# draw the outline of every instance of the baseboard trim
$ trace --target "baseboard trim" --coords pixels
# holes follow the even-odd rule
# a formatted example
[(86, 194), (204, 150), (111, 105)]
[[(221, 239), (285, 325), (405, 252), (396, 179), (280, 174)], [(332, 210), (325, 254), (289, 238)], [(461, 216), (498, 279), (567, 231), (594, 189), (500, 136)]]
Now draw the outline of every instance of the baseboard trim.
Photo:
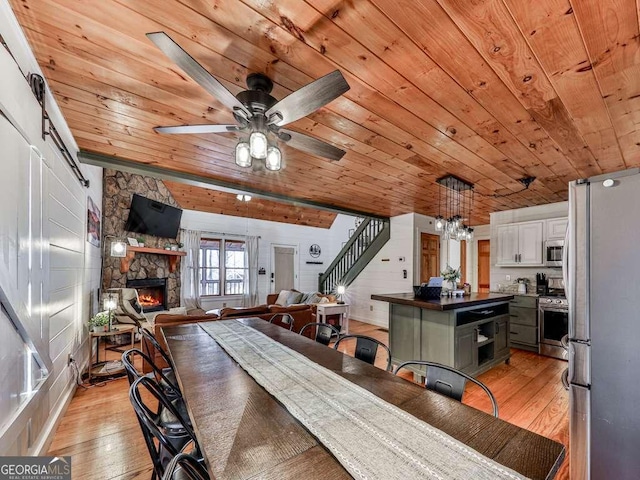
[(377, 326), (382, 327), (388, 328), (388, 322), (386, 321), (376, 321), (369, 319), (363, 319), (350, 316), (349, 319), (368, 324)]
[[(57, 409), (55, 415), (50, 415), (50, 419), (45, 425), (38, 439), (34, 444), (32, 448), (33, 455), (38, 456), (46, 455), (49, 450), (57, 429), (60, 423), (64, 417), (78, 387), (76, 377), (74, 371), (73, 380), (65, 394), (64, 400), (60, 404)], [(88, 368), (90, 359), (83, 359), (82, 365), (79, 369), (80, 375)], [(83, 342), (77, 351), (81, 351), (86, 342)], [(72, 368), (71, 366), (66, 368)]]
[(57, 428), (64, 417), (74, 395), (77, 389), (77, 386), (74, 380), (69, 389), (67, 390), (66, 397), (63, 402), (61, 402), (56, 412), (45, 425), (38, 440), (32, 448), (33, 455), (38, 456), (46, 455), (50, 447)]

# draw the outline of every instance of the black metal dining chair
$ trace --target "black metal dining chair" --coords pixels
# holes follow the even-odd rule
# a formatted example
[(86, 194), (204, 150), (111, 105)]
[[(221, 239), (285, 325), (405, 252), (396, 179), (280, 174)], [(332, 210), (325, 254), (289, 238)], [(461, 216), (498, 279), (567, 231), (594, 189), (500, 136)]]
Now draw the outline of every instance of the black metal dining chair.
[(312, 339), (319, 343), (321, 343), (328, 346), (332, 338), (335, 334), (337, 340), (340, 338), (340, 334), (337, 328), (332, 325), (326, 323), (312, 322), (303, 326), (299, 333), (299, 334), (304, 336), (305, 332), (309, 332), (313, 328), (315, 328), (315, 335)]
[[(175, 375), (172, 369), (162, 369), (157, 366), (151, 358), (139, 349), (134, 348), (128, 350), (122, 354), (122, 362), (126, 371), (130, 386), (138, 378), (145, 376), (154, 377), (156, 381), (160, 384), (165, 394), (171, 399), (182, 397), (179, 387), (176, 380)], [(136, 356), (140, 358), (141, 363), (146, 362), (153, 370), (146, 374), (136, 368), (135, 363)]]
[(387, 352), (387, 363), (386, 370), (390, 372), (391, 366), (391, 353), (388, 347), (383, 343), (372, 337), (361, 335), (357, 335), (346, 335), (338, 339), (332, 347), (337, 350), (340, 344), (345, 341), (355, 339), (356, 343), (354, 357), (373, 365), (375, 364), (375, 360), (378, 348), (381, 347)]
[(169, 367), (173, 370), (174, 368), (173, 360), (165, 349), (161, 345), (156, 338), (154, 334), (145, 328), (141, 328), (140, 332), (144, 340), (145, 340), (157, 351), (158, 351)]
[(284, 328), (288, 328), (288, 330), (292, 331), (294, 326), (294, 319), (290, 314), (286, 313), (277, 313), (270, 318), (269, 323), (275, 324)]
[(135, 380), (130, 388), (129, 393), (130, 400), (140, 424), (142, 431), (154, 468), (152, 479), (162, 478), (171, 459), (191, 446), (191, 452), (196, 458), (201, 459), (200, 449), (188, 418), (176, 408), (173, 402), (167, 398), (159, 384), (152, 378), (144, 376)]
[(494, 396), (487, 386), (478, 380), (463, 372), (451, 367), (433, 362), (416, 360), (401, 363), (396, 369), (394, 373), (396, 376), (400, 370), (408, 366), (425, 366), (425, 387), (461, 402), (467, 381), (473, 382), (486, 392), (491, 402), (494, 417), (498, 417), (498, 406)]
[(211, 480), (207, 472), (199, 461), (191, 455), (184, 453), (180, 453), (171, 460), (167, 466), (162, 480)]

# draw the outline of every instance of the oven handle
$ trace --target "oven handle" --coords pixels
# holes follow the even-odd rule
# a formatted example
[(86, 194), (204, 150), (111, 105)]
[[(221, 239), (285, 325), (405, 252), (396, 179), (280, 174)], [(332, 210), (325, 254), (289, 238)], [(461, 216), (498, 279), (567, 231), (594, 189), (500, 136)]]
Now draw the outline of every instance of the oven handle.
[(568, 334), (567, 334), (563, 336), (560, 341), (563, 348), (567, 351), (568, 351)]
[(568, 315), (568, 308), (553, 308), (545, 307), (543, 308), (539, 308), (539, 312), (541, 312), (542, 313), (552, 311), (550, 312), (567, 313)]

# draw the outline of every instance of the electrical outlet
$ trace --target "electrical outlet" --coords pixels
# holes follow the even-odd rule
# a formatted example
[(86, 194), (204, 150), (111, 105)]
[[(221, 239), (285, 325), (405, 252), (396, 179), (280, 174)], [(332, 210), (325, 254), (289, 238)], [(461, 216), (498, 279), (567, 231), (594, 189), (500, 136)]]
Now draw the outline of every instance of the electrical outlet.
[(370, 311), (373, 311), (373, 305), (370, 305)]
[(68, 354), (68, 359), (67, 364), (69, 365), (73, 363), (75, 361), (71, 353)]
[(507, 281), (510, 281), (511, 280), (511, 276), (510, 275), (506, 275), (505, 277)]
[(227, 303), (223, 302), (222, 307), (225, 308), (227, 307)]

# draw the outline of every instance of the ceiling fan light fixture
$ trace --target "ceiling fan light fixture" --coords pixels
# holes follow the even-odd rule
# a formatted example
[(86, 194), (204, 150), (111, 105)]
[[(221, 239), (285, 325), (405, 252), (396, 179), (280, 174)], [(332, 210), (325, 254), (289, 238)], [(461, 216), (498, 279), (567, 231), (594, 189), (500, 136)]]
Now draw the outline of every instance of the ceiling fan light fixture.
[(268, 148), (266, 157), (265, 162), (265, 166), (268, 170), (273, 171), (279, 171), (281, 168), (281, 152), (278, 147), (274, 146)]
[(263, 159), (267, 157), (267, 153), (268, 147), (267, 138), (265, 134), (259, 131), (253, 131), (250, 136), (249, 143), (250, 149), (250, 153), (253, 158), (259, 159)]
[(250, 153), (250, 145), (246, 142), (240, 142), (236, 145), (235, 156), (235, 163), (239, 166), (244, 168), (251, 167), (252, 163), (252, 156)]

